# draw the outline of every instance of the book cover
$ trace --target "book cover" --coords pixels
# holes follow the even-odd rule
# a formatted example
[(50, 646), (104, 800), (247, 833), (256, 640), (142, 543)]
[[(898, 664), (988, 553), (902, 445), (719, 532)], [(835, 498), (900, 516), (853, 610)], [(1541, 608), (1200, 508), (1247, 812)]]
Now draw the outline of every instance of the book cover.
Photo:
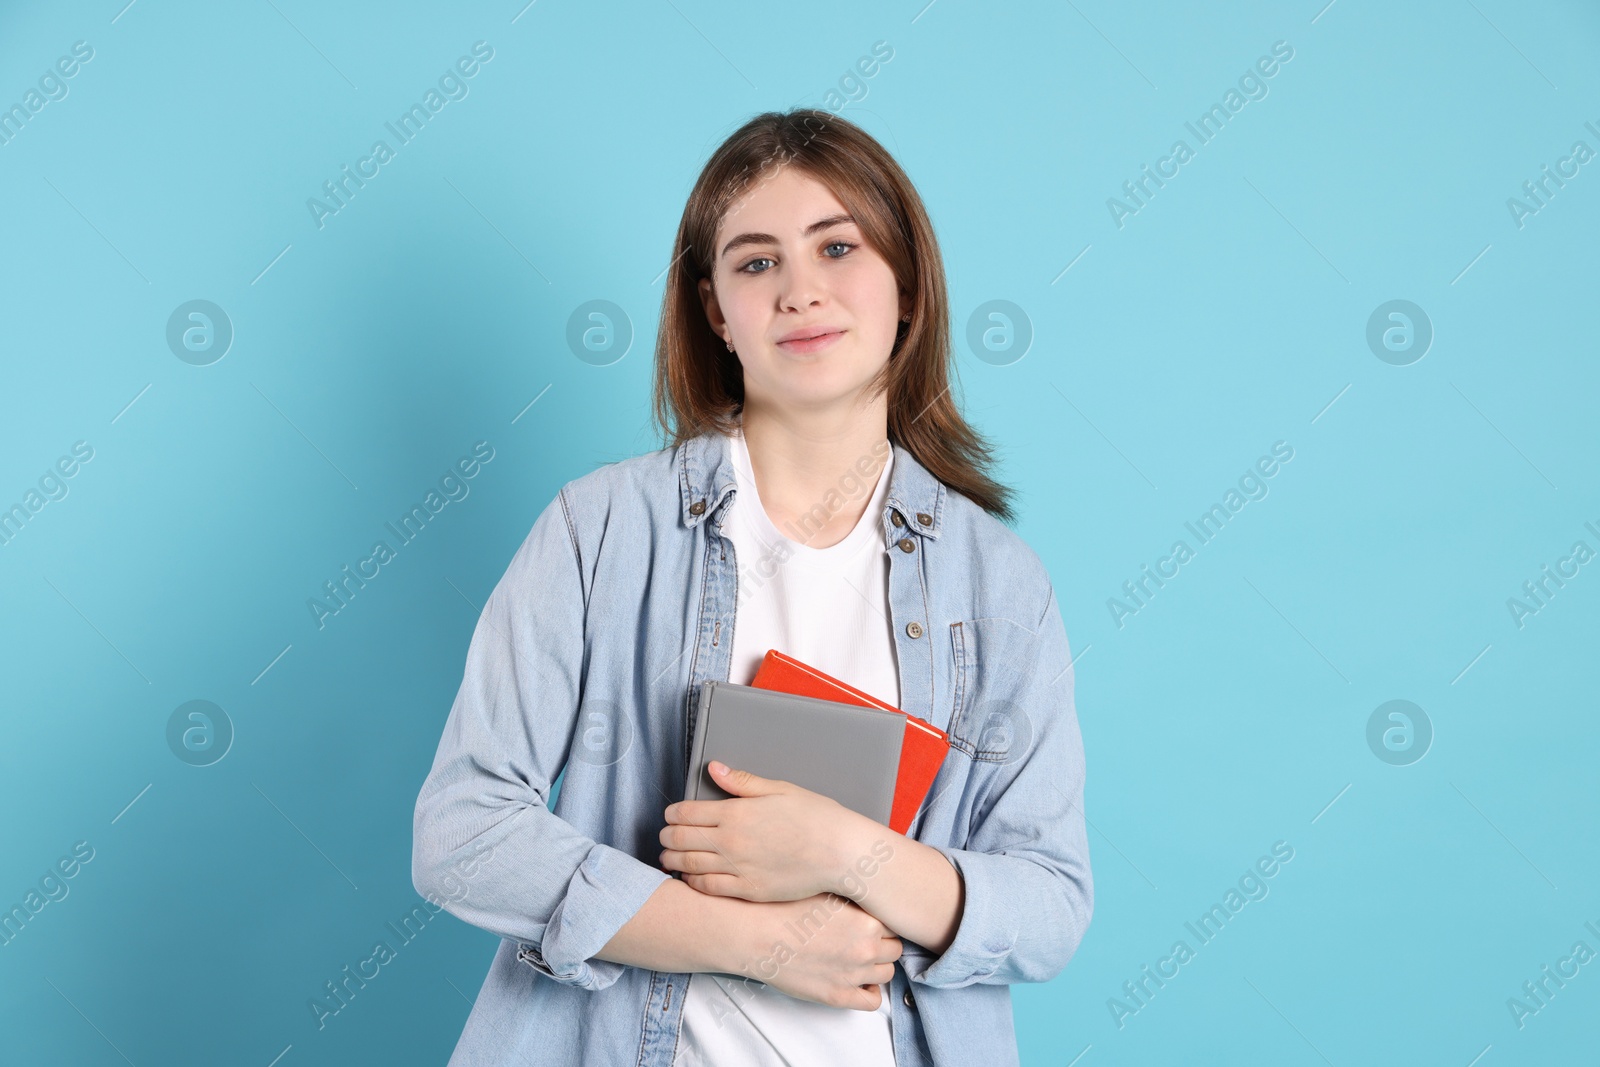
[(752, 681), (751, 686), (881, 709), (907, 720), (889, 827), (898, 833), (905, 834), (927, 795), (948, 751), (948, 735), (935, 727), (775, 649), (768, 649)]

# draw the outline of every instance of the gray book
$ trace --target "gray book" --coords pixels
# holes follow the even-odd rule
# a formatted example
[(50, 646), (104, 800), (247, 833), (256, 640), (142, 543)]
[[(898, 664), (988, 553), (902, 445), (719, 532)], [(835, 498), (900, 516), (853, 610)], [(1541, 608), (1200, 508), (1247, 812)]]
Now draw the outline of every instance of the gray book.
[(731, 796), (714, 783), (707, 766), (712, 759), (763, 777), (787, 781), (836, 800), (844, 806), (887, 826), (890, 819), (906, 725), (905, 717), (885, 710), (712, 680), (701, 685), (684, 800), (722, 800)]

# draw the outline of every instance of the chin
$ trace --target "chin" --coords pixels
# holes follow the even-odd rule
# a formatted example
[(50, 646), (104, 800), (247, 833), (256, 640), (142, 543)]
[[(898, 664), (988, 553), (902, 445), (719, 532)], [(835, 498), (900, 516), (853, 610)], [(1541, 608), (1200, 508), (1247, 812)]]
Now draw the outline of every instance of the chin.
[(797, 387), (777, 392), (772, 398), (784, 407), (801, 410), (829, 410), (850, 404), (863, 395), (864, 382), (853, 386), (833, 386)]
[(872, 370), (855, 363), (838, 360), (820, 360), (807, 363), (792, 363), (782, 367), (778, 377), (782, 383), (792, 388), (813, 391), (825, 391), (843, 393), (859, 387), (870, 379)]
[(762, 397), (788, 406), (825, 407), (841, 403), (862, 393), (880, 366), (861, 366), (857, 361), (837, 358), (797, 359), (780, 353), (765, 367), (769, 372), (761, 386)]

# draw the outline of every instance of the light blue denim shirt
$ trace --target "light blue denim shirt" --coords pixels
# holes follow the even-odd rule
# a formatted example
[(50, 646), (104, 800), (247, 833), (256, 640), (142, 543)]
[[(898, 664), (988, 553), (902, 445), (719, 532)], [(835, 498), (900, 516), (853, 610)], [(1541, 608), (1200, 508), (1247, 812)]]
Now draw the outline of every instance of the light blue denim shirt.
[[(606, 465), (567, 483), (541, 513), (482, 610), (468, 649), (464, 676), (414, 812), (413, 884), (461, 919), (504, 938), (449, 1063), (453, 1065), (563, 1064), (670, 1067), (678, 1057), (681, 1008), (690, 974), (655, 972), (594, 957), (669, 875), (658, 866), (664, 808), (683, 796), (697, 689), (703, 680), (729, 680), (738, 580), (753, 580), (750, 560), (742, 576), (723, 524), (736, 491), (728, 438), (710, 431), (683, 444)], [(888, 599), (905, 711), (949, 732), (950, 753), (907, 835), (944, 853), (964, 882), (964, 907), (954, 941), (938, 956), (907, 939), (891, 983), (895, 1060), (900, 1067), (1018, 1063), (1009, 983), (1049, 981), (1069, 963), (1091, 920), (1093, 891), (1082, 807), (1085, 767), (1068, 642), (1050, 576), (1035, 552), (1004, 524), (940, 482), (897, 443), (886, 505), (878, 516), (889, 545)], [(553, 810), (548, 806), (552, 782), (566, 768)]]

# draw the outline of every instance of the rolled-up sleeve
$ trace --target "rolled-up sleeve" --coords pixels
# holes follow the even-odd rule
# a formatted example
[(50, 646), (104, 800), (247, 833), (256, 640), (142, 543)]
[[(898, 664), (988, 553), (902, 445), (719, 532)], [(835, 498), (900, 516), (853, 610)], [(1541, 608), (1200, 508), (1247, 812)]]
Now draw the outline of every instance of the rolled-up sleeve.
[(1074, 702), (1074, 674), (1064, 625), (1053, 589), (1026, 656), (1013, 666), (1021, 669), (1017, 703), (1029, 736), (1020, 758), (996, 760), (995, 778), (978, 813), (965, 849), (934, 845), (956, 868), (964, 885), (963, 912), (953, 941), (939, 957), (907, 951), (901, 960), (910, 980), (938, 988), (1050, 980), (1063, 970), (1081, 942), (1093, 913), (1093, 887), (1082, 806), (1086, 762)]
[[(548, 809), (551, 784), (567, 760), (582, 692), (586, 598), (565, 487), (541, 513), (481, 612), (467, 654), (464, 675), (414, 811), (412, 875), (415, 888), (466, 922), (519, 943), (519, 958), (554, 980), (595, 991), (619, 979), (625, 965), (593, 957), (670, 875), (616, 848), (589, 838)], [(463, 857), (481, 857), (464, 878)]]

